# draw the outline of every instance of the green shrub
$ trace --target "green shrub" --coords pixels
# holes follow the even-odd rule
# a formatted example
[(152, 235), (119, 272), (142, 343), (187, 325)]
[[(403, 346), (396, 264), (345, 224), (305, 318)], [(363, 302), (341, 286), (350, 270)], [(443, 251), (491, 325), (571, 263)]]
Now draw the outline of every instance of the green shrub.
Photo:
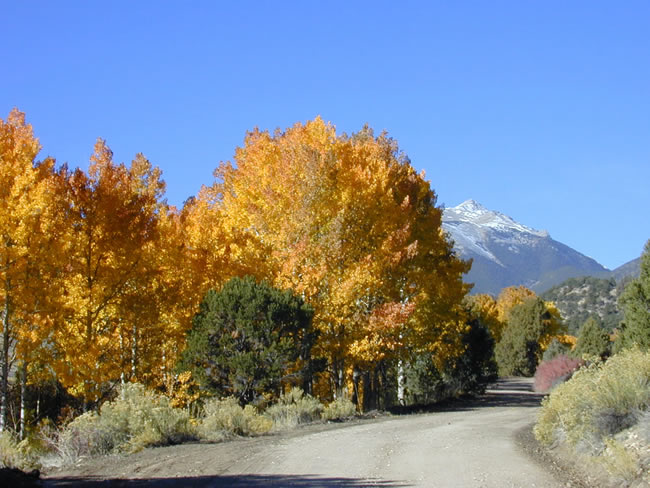
[(19, 470), (28, 471), (39, 467), (38, 458), (37, 453), (32, 444), (27, 440), (19, 441), (15, 435), (9, 431), (0, 432), (0, 468), (21, 469)]
[(235, 398), (230, 397), (225, 399), (214, 399), (207, 401), (204, 407), (203, 416), (198, 427), (198, 431), (201, 438), (211, 441), (220, 441), (234, 435), (239, 435), (246, 436), (266, 433), (272, 428), (272, 421), (264, 416), (260, 415), (255, 407), (251, 405), (246, 405), (243, 409)]
[(631, 472), (629, 465), (634, 456), (623, 455), (620, 451), (621, 445), (618, 439), (645, 418), (650, 404), (650, 353), (634, 349), (630, 349), (617, 354), (604, 363), (595, 361), (590, 365), (577, 371), (570, 380), (556, 387), (550, 395), (543, 402), (535, 429), (535, 437), (546, 446), (565, 442), (577, 451), (597, 457), (613, 473)]
[(324, 408), (321, 415), (323, 420), (337, 420), (351, 417), (356, 414), (356, 407), (354, 403), (346, 397), (338, 398), (327, 405)]
[(116, 400), (105, 403), (99, 412), (87, 412), (76, 418), (61, 430), (53, 432), (50, 436), (50, 445), (66, 463), (74, 462), (81, 457), (102, 455), (117, 451), (135, 452), (145, 447), (173, 444), (195, 437), (188, 412), (171, 407), (168, 398), (147, 390), (140, 384), (126, 384), (121, 387)]
[(304, 393), (302, 389), (295, 387), (288, 392), (280, 396), (277, 403), (271, 406), (265, 411), (265, 415), (273, 420), (274, 428), (278, 429), (291, 428), (301, 424), (311, 422), (320, 419), (324, 408), (322, 404), (315, 398), (310, 395)]

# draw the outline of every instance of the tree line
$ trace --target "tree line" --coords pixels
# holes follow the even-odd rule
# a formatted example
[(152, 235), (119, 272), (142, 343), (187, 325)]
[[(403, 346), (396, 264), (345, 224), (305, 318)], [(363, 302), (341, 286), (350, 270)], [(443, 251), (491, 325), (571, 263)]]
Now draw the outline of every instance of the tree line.
[[(350, 395), (362, 410), (428, 401), (446, 393), (478, 390), (497, 372), (495, 360), (519, 350), (516, 373), (527, 371), (554, 337), (563, 332), (558, 310), (522, 287), (504, 291), (499, 298), (467, 295), (472, 286), (462, 280), (472, 264), (459, 258), (441, 225), (442, 210), (428, 181), (415, 171), (394, 140), (384, 133), (377, 135), (367, 126), (353, 135), (338, 135), (334, 127), (319, 118), (274, 132), (251, 130), (232, 160), (216, 166), (215, 179), (177, 209), (166, 202), (161, 171), (139, 153), (130, 164), (116, 163), (106, 142), (98, 139), (87, 171), (58, 164), (53, 158), (36, 159), (41, 147), (23, 113), (14, 109), (0, 125), (0, 294), (2, 341), (0, 356), (0, 428), (7, 428), (10, 419), (20, 419), (22, 431), (26, 420), (61, 414), (62, 405), (89, 410), (112, 396), (118, 383), (137, 382), (171, 396), (236, 395), (242, 404), (266, 401), (295, 385), (327, 402)], [(508, 327), (510, 318), (524, 303), (530, 310), (519, 313), (523, 328)], [(48, 402), (57, 412), (45, 412)]]
[(6, 427), (10, 405), (10, 375), (20, 380), (22, 393), (40, 385), (56, 383), (88, 409), (104, 400), (119, 382), (134, 381), (169, 392), (177, 381), (176, 368), (195, 314), (208, 290), (219, 290), (233, 277), (250, 276), (282, 290), (291, 290), (313, 309), (314, 344), (309, 350), (319, 366), (309, 380), (309, 387), (322, 398), (336, 398), (355, 382), (371, 404), (385, 386), (388, 366), (425, 352), (441, 363), (462, 353), (466, 318), (462, 301), (469, 288), (461, 279), (470, 265), (457, 257), (440, 225), (441, 215), (434, 192), (386, 133), (376, 136), (367, 126), (355, 135), (337, 135), (334, 127), (318, 118), (274, 134), (257, 130), (250, 132), (232, 162), (221, 163), (215, 170), (215, 181), (177, 209), (164, 200), (165, 185), (160, 171), (139, 153), (130, 164), (116, 163), (106, 142), (98, 139), (87, 171), (58, 164), (53, 158), (36, 159), (41, 147), (23, 113), (14, 109), (0, 125), (0, 273), (0, 300), (2, 316), (0, 427)]

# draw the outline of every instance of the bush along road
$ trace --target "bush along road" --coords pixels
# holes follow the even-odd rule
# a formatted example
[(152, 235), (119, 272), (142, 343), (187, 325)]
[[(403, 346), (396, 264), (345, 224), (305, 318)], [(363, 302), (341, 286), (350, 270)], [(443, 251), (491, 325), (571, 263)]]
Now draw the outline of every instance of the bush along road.
[(377, 487), (545, 487), (549, 488), (571, 486), (570, 482), (556, 479), (551, 472), (522, 450), (516, 441), (517, 433), (533, 423), (542, 396), (531, 392), (531, 380), (513, 379), (499, 381), (483, 396), (475, 400), (460, 402), (427, 413), (385, 417), (374, 420), (340, 424), (312, 425), (287, 433), (215, 444), (189, 444), (149, 449), (133, 455), (98, 458), (81, 465), (48, 473), (41, 482), (47, 487), (80, 486), (170, 487), (193, 486), (216, 487), (344, 487), (348, 488)]

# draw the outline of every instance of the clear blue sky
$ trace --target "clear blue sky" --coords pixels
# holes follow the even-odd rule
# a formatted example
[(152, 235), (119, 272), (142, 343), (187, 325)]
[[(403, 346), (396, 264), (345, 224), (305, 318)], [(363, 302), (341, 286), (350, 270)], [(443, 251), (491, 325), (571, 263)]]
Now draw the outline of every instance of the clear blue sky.
[(25, 112), (43, 146), (42, 154), (85, 169), (97, 136), (106, 139), (118, 162), (128, 162), (140, 151), (163, 170), (169, 203), (178, 205), (212, 180), (212, 172), (220, 160), (229, 160), (249, 129), (286, 127), (321, 115), (341, 132), (357, 132), (366, 122), (377, 131), (388, 130), (418, 170), (424, 169), (442, 204), (453, 207), (470, 197), (531, 227), (548, 230), (552, 237), (612, 268), (639, 256), (650, 231), (650, 1), (583, 1), (335, 2), (101, 1), (0, 1), (2, 40), (0, 44), (0, 117), (4, 119), (13, 106)]

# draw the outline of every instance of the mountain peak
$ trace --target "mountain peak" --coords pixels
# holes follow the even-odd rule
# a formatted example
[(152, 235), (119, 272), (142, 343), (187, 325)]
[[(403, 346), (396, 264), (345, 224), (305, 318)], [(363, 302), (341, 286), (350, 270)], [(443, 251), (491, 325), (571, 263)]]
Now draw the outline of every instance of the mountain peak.
[(455, 207), (443, 209), (443, 227), (454, 243), (454, 248), (463, 258), (473, 258), (473, 265), (467, 277), (469, 281), (475, 283), (474, 293), (488, 292), (497, 294), (504, 287), (514, 285), (523, 285), (538, 290), (542, 290), (569, 277), (601, 273), (606, 270), (596, 262), (559, 242), (554, 241), (546, 231), (540, 231), (519, 223), (507, 215), (488, 209), (472, 198)]
[(544, 238), (549, 237), (548, 231), (540, 231), (519, 223), (510, 217), (499, 212), (490, 210), (485, 207), (473, 199), (469, 199), (457, 206), (445, 210), (443, 217), (443, 221), (451, 222), (453, 221), (466, 222), (490, 228), (497, 231), (522, 233)]
[(466, 211), (473, 212), (488, 212), (490, 211), (478, 202), (472, 199), (468, 199), (456, 207), (453, 208)]

